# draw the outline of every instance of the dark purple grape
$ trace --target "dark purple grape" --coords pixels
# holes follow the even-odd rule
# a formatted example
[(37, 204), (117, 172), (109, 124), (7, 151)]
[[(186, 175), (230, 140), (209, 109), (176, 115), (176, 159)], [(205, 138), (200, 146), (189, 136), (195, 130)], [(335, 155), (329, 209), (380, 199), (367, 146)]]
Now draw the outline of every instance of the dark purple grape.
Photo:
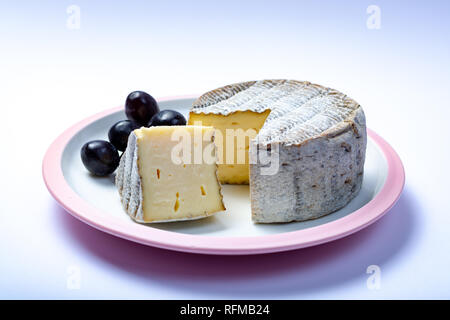
[(163, 110), (158, 113), (154, 115), (150, 121), (149, 126), (169, 126), (182, 125), (186, 125), (186, 120), (184, 116), (180, 113), (176, 111), (172, 110)]
[(114, 172), (118, 166), (120, 158), (117, 149), (110, 143), (106, 141), (100, 140), (96, 140), (87, 143), (82, 147), (81, 152), (81, 158), (84, 165), (88, 171), (95, 175), (100, 176), (105, 176), (110, 174)]
[(124, 120), (118, 122), (111, 127), (108, 134), (109, 140), (116, 148), (118, 150), (123, 152), (126, 148), (128, 143), (128, 139), (131, 132), (141, 127), (140, 125), (133, 121), (129, 120)]
[(134, 91), (129, 94), (126, 100), (125, 107), (125, 112), (128, 119), (133, 121), (137, 123), (142, 126), (147, 126), (152, 116), (159, 112), (159, 107), (155, 99), (150, 95), (145, 92), (141, 91)]

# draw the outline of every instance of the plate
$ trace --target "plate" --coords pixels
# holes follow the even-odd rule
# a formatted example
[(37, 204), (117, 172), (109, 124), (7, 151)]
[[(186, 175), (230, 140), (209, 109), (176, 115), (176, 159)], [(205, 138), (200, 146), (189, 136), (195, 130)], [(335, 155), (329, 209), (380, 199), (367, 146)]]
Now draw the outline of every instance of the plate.
[[(127, 119), (122, 106), (91, 116), (68, 129), (53, 142), (46, 154), (43, 163), (43, 176), (48, 189), (57, 202), (76, 218), (100, 230), (116, 236), (143, 244), (172, 250), (195, 253), (236, 255), (270, 253), (303, 248), (331, 241), (351, 234), (371, 224), (384, 215), (394, 204), (402, 192), (405, 177), (402, 163), (395, 151), (376, 133), (368, 128), (368, 141), (364, 176), (362, 188), (358, 196), (342, 209), (319, 219), (303, 222), (264, 225), (252, 223), (248, 186), (223, 185), (224, 202), (227, 210), (208, 218), (192, 221), (152, 224), (139, 224), (132, 221), (122, 209), (118, 192), (114, 184), (114, 176), (100, 178), (90, 175), (81, 162), (80, 151), (83, 144), (94, 139), (107, 139), (107, 131), (117, 121)], [(195, 96), (166, 98), (158, 100), (161, 109), (175, 109), (187, 115)]]

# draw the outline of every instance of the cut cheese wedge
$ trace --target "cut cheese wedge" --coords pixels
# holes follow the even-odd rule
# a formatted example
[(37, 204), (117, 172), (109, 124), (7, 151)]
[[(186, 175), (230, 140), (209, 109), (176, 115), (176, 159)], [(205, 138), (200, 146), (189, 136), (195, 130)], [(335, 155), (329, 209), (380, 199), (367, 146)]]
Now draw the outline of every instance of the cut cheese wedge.
[(116, 178), (116, 182), (121, 198), (123, 207), (130, 217), (136, 221), (146, 223), (186, 220), (203, 218), (225, 209), (222, 199), (221, 188), (217, 178), (216, 149), (214, 142), (214, 128), (204, 126), (160, 126), (139, 129), (130, 134), (127, 148), (122, 157)]

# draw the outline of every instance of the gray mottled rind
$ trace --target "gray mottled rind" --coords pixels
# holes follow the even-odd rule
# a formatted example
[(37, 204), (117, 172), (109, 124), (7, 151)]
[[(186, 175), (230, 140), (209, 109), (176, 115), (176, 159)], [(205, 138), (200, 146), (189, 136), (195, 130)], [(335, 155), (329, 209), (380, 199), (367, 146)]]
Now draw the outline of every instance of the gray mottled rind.
[[(331, 128), (319, 136), (308, 140), (299, 145), (285, 145), (279, 142), (279, 171), (274, 175), (261, 175), (260, 171), (263, 166), (259, 163), (250, 165), (250, 192), (252, 215), (252, 220), (259, 223), (268, 223), (298, 221), (303, 221), (318, 218), (340, 209), (350, 202), (360, 191), (362, 183), (367, 139), (363, 109), (358, 109), (355, 113), (354, 120), (345, 121), (335, 128)], [(253, 143), (251, 148), (257, 148), (257, 144)]]
[(279, 152), (279, 170), (273, 175), (263, 175), (260, 170), (264, 167), (259, 161), (250, 165), (250, 192), (252, 215), (252, 221), (259, 223), (271, 223), (309, 220), (321, 217), (342, 208), (358, 194), (362, 184), (367, 138), (364, 112), (358, 103), (341, 92), (315, 84), (292, 80), (264, 80), (245, 82), (224, 87), (208, 92), (195, 101), (191, 113), (214, 113), (226, 115), (236, 111), (250, 110), (256, 112), (261, 112), (270, 109), (270, 114), (255, 140), (250, 142), (250, 152), (254, 154), (260, 149), (270, 148)]
[(120, 196), (123, 208), (132, 219), (138, 222), (143, 222), (143, 212), (142, 205), (143, 201), (142, 196), (141, 178), (139, 173), (138, 162), (138, 149), (137, 138), (134, 132), (132, 132), (129, 137), (128, 144), (126, 149), (122, 156), (116, 176), (116, 183)]

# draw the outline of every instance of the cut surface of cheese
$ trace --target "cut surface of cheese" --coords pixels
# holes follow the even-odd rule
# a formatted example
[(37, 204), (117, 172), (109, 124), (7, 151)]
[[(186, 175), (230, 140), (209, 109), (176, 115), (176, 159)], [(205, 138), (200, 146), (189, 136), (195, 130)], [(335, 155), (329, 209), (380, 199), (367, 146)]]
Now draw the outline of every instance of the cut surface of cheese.
[[(218, 162), (218, 175), (220, 183), (233, 184), (249, 184), (249, 152), (248, 154), (250, 140), (254, 139), (271, 111), (267, 110), (260, 113), (251, 111), (237, 111), (227, 115), (215, 114), (204, 115), (204, 114), (191, 113), (188, 124), (193, 125), (197, 124), (207, 126), (212, 126), (219, 131), (220, 135), (216, 133), (215, 142), (217, 146)], [(227, 128), (229, 130), (227, 135)]]
[[(196, 219), (209, 216), (216, 212), (225, 210), (222, 199), (221, 189), (217, 176), (217, 168), (215, 155), (214, 134), (215, 130), (211, 127), (199, 126), (160, 126), (158, 127), (142, 128), (134, 131), (130, 135), (127, 148), (122, 157), (116, 178), (116, 184), (120, 193), (123, 207), (130, 216), (136, 221), (145, 223), (174, 221)], [(197, 150), (202, 156), (199, 162), (194, 159)], [(203, 158), (204, 153), (210, 156), (212, 160), (206, 162)], [(195, 134), (199, 134), (200, 140), (195, 140)]]
[[(207, 124), (216, 128), (222, 132), (228, 129), (256, 129), (256, 133), (243, 148), (248, 148), (252, 158), (247, 157), (244, 165), (240, 166), (229, 163), (219, 165), (219, 178), (224, 183), (245, 183), (249, 181), (253, 221), (263, 223), (302, 221), (317, 218), (340, 209), (358, 194), (362, 184), (367, 136), (364, 112), (358, 103), (341, 92), (305, 81), (287, 80), (262, 80), (233, 84), (207, 92), (194, 102), (189, 115), (189, 123)], [(234, 153), (238, 154), (239, 148), (235, 147)], [(262, 157), (264, 153), (269, 154), (268, 158)], [(231, 151), (227, 148), (225, 154)]]

